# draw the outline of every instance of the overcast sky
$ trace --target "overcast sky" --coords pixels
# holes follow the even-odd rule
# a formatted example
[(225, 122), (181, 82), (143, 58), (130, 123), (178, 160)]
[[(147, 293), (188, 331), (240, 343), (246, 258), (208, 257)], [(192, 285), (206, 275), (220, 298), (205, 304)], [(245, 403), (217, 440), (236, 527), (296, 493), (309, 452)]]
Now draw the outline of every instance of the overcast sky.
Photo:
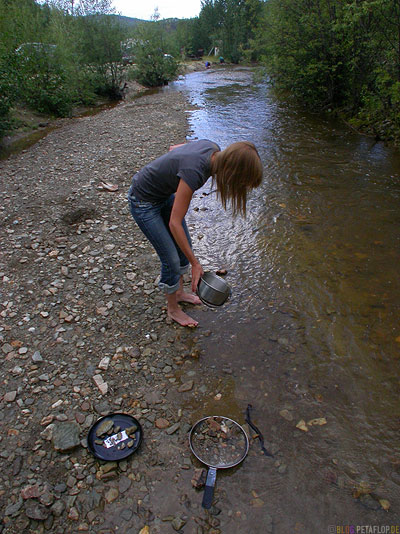
[(118, 13), (125, 16), (147, 20), (149, 20), (153, 14), (157, 6), (161, 19), (168, 18), (189, 18), (198, 16), (201, 8), (201, 0), (117, 0), (113, 0), (113, 5)]

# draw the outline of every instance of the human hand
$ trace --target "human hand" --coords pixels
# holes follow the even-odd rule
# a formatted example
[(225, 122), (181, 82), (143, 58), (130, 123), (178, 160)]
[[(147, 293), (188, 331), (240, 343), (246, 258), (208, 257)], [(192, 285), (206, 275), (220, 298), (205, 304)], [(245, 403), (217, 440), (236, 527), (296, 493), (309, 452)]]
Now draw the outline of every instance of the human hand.
[(200, 263), (197, 263), (192, 265), (192, 291), (195, 293), (197, 289), (198, 284), (201, 277), (204, 273), (204, 271)]

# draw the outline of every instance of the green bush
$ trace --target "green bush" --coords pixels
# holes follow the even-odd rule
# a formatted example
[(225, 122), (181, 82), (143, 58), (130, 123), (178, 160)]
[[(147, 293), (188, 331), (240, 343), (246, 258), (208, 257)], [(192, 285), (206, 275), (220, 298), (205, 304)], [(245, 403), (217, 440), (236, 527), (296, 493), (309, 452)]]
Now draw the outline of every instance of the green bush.
[(40, 43), (26, 43), (24, 47), (19, 47), (16, 52), (16, 58), (18, 63), (19, 89), (18, 95), (20, 100), (27, 104), (30, 108), (38, 112), (51, 114), (57, 116), (66, 116), (71, 112), (72, 106), (72, 98), (66, 82), (66, 78), (65, 73), (58, 58), (56, 49), (49, 45), (44, 45)]
[(16, 75), (15, 66), (12, 55), (8, 55), (0, 58), (0, 138), (8, 131), (11, 125), (10, 110), (16, 97)]
[(155, 87), (165, 85), (176, 77), (178, 69), (178, 63), (171, 56), (165, 55), (160, 50), (142, 50), (141, 53), (136, 55), (136, 63), (134, 72), (134, 76), (137, 82), (147, 87)]
[(151, 22), (139, 26), (135, 34), (135, 44), (133, 48), (135, 61), (135, 66), (134, 75), (137, 82), (147, 87), (155, 87), (164, 85), (176, 77), (178, 70), (178, 62), (169, 54), (164, 53), (165, 47), (164, 36), (162, 28), (159, 22)]

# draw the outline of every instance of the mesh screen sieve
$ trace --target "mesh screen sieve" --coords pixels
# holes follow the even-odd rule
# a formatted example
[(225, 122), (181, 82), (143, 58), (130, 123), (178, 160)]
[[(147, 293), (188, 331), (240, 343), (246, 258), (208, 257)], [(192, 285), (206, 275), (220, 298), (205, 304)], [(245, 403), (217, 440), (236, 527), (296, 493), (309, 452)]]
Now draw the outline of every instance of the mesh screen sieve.
[(216, 416), (212, 416), (199, 421), (192, 430), (191, 435), (191, 443), (192, 449), (197, 458), (207, 465), (219, 468), (225, 468), (234, 466), (238, 463), (246, 456), (248, 446), (247, 437), (243, 429), (235, 422), (227, 418)]

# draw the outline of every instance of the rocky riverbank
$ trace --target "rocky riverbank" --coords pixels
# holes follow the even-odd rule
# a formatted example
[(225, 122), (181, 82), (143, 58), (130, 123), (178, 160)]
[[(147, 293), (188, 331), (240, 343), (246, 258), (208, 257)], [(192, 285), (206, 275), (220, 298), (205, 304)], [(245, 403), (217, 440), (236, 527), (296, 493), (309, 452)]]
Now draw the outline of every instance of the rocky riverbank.
[[(67, 121), (33, 146), (0, 162), (2, 204), (1, 208), (2, 250), (0, 264), (1, 298), (0, 311), (1, 389), (0, 404), (2, 469), (0, 475), (1, 532), (107, 533), (221, 532), (217, 507), (205, 513), (191, 483), (196, 465), (188, 447), (187, 434), (193, 421), (191, 405), (199, 396), (217, 394), (202, 383), (198, 368), (199, 340), (210, 333), (181, 328), (167, 321), (163, 297), (157, 290), (158, 260), (130, 217), (126, 197), (131, 177), (143, 164), (167, 151), (169, 146), (184, 141), (187, 133), (186, 110), (190, 107), (180, 94), (161, 91), (135, 99), (133, 94), (117, 106), (95, 115)], [(89, 428), (100, 416), (117, 411), (131, 414), (141, 421), (144, 432), (144, 443), (132, 457), (118, 463), (97, 461), (88, 450), (86, 439)], [(198, 318), (205, 310), (199, 308), (193, 314)]]

